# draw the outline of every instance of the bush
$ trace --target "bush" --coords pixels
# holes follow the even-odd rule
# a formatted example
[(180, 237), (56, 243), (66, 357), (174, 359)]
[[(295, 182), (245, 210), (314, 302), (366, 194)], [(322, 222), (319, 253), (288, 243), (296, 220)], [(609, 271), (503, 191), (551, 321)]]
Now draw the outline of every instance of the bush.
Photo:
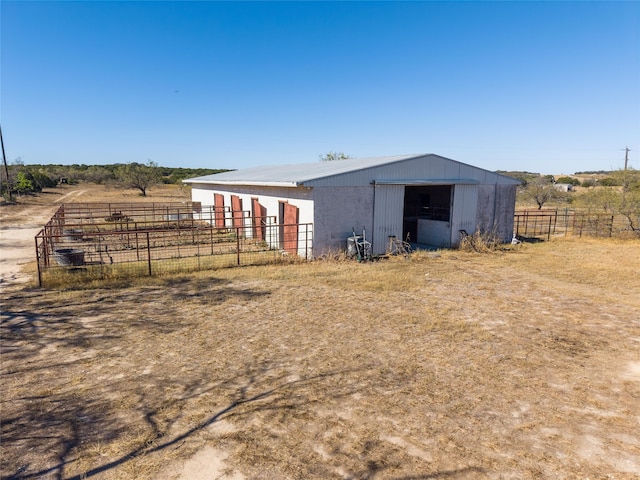
[(501, 248), (503, 243), (497, 235), (493, 232), (481, 232), (477, 231), (471, 235), (464, 235), (461, 239), (459, 246), (460, 250), (469, 252), (488, 253), (493, 252)]
[(34, 187), (32, 182), (25, 172), (21, 171), (17, 173), (16, 180), (14, 187), (15, 192), (22, 195), (32, 193), (34, 192)]
[(620, 179), (611, 177), (605, 177), (598, 182), (602, 186), (622, 186), (622, 183)]
[(556, 178), (556, 183), (563, 184), (567, 184), (571, 185), (578, 186), (580, 185), (580, 181), (576, 178), (564, 176), (557, 179)]

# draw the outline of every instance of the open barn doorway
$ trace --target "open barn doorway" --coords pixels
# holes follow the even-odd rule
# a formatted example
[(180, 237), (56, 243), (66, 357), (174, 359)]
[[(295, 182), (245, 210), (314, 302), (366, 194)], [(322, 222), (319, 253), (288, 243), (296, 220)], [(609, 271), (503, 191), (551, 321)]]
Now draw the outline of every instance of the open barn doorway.
[(452, 185), (422, 185), (420, 186), (405, 186), (403, 222), (403, 237), (409, 236), (411, 242), (442, 247), (449, 247), (451, 242), (451, 214), (453, 199), (453, 190)]

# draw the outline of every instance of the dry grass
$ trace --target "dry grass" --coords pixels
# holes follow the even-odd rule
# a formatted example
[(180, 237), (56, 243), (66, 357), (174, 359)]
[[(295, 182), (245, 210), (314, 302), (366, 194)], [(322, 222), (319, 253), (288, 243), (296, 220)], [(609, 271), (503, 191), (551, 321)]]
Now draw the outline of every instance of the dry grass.
[(365, 263), (333, 261), (242, 268), (174, 277), (143, 279), (130, 286), (54, 291), (15, 288), (7, 291), (2, 320), (2, 476), (17, 478), (170, 478), (167, 472), (206, 445), (228, 453), (227, 468), (251, 478), (335, 479), (504, 478), (636, 478), (640, 473), (640, 356), (640, 242), (580, 239), (520, 245), (492, 253), (445, 251)]

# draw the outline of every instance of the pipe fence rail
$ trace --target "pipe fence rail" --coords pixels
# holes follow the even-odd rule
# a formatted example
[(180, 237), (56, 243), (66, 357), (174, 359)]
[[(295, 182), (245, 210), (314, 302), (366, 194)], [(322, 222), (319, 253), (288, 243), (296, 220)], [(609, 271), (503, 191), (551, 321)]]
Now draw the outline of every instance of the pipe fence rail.
[(203, 208), (197, 204), (72, 204), (61, 206), (51, 219), (35, 237), (35, 243), (39, 286), (52, 286), (58, 283), (88, 281), (95, 279), (128, 278), (166, 273), (177, 273), (245, 265), (256, 265), (299, 258), (308, 259), (311, 255), (313, 231), (312, 224), (278, 224), (274, 216), (252, 217), (248, 211), (233, 212), (228, 209)]
[(553, 236), (586, 236), (601, 237), (640, 236), (640, 212), (629, 216), (600, 213), (583, 212), (570, 209), (547, 209), (545, 210), (528, 210), (516, 211), (514, 217), (514, 234), (520, 238), (544, 238), (548, 240)]

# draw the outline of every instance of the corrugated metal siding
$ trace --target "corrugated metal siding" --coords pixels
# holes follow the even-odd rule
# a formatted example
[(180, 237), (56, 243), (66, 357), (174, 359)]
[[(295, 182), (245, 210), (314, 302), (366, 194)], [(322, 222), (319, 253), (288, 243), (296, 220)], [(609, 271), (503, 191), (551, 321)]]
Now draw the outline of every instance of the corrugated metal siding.
[(395, 156), (363, 158), (285, 165), (259, 166), (184, 180), (185, 183), (202, 183), (215, 182), (235, 184), (257, 184), (261, 182), (265, 184), (277, 183), (293, 185), (312, 181), (318, 179), (342, 175), (346, 173), (358, 171), (381, 165), (389, 165), (402, 160), (425, 156), (421, 154)]
[(464, 230), (469, 234), (474, 234), (476, 227), (476, 218), (478, 194), (478, 185), (454, 185), (453, 202), (453, 208), (451, 216), (451, 246), (458, 246), (460, 239), (460, 230)]
[(457, 184), (456, 180), (468, 181), (473, 180), (480, 184), (510, 184), (518, 181), (479, 168), (434, 155), (427, 155), (398, 161), (392, 164), (386, 164), (355, 171), (345, 172), (339, 175), (306, 181), (305, 185), (310, 187), (321, 186), (364, 186), (373, 182), (398, 181), (427, 180), (446, 180), (443, 184)]
[(402, 238), (402, 233), (405, 187), (401, 185), (376, 185), (374, 188), (374, 219), (373, 246), (374, 254), (381, 254), (385, 253), (389, 236), (395, 236), (400, 239)]
[(185, 180), (186, 183), (214, 183), (240, 185), (262, 185), (276, 184), (283, 186), (305, 185), (310, 187), (319, 186), (365, 186), (376, 180), (455, 179), (477, 180), (481, 183), (516, 184), (516, 180), (476, 167), (433, 154), (423, 154), (421, 155), (411, 155), (343, 160), (292, 165), (267, 166), (255, 167)]

